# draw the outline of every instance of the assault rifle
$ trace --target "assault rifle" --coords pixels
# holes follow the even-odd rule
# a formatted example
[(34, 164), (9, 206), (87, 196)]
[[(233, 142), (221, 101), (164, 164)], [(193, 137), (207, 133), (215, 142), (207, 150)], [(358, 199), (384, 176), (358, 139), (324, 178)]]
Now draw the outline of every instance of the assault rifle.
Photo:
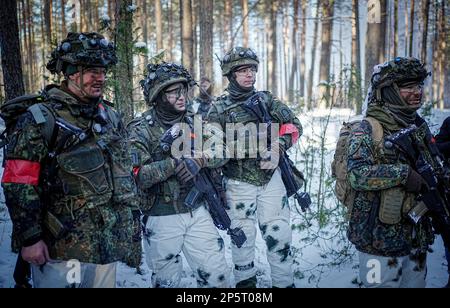
[[(194, 186), (198, 193), (194, 194), (196, 196), (190, 198), (188, 194), (185, 203), (188, 208), (194, 206), (198, 199), (204, 197), (208, 205), (208, 209), (211, 216), (216, 227), (222, 230), (227, 230), (227, 234), (229, 234), (233, 243), (239, 248), (243, 245), (247, 238), (245, 234), (241, 228), (231, 228), (231, 221), (225, 210), (227, 207), (225, 199), (218, 188), (209, 169), (203, 168), (193, 180)], [(170, 151), (171, 146), (175, 139), (179, 137), (181, 133), (181, 131), (178, 125), (174, 125), (171, 129), (167, 130), (160, 139), (160, 147), (166, 153)], [(182, 160), (189, 160), (190, 158), (181, 157)]]
[[(302, 177), (299, 171), (295, 168), (294, 163), (290, 160), (288, 155), (285, 151), (281, 151), (278, 166), (280, 169), (283, 182), (286, 188), (288, 197), (294, 196), (300, 206), (302, 211), (305, 212), (311, 204), (311, 199), (308, 193), (299, 191), (301, 187), (295, 179), (294, 171), (298, 173), (298, 177)], [(259, 93), (256, 93), (246, 101), (243, 106), (247, 111), (256, 116), (259, 122), (267, 124), (268, 138), (268, 147), (271, 148), (270, 139), (271, 141), (270, 131), (271, 133), (272, 118), (271, 116), (265, 107), (261, 102), (261, 98)]]
[[(423, 124), (419, 128), (414, 125), (401, 130), (394, 134), (386, 138), (385, 143), (386, 148), (390, 148), (395, 147), (403, 153), (411, 163), (412, 168), (421, 175), (428, 187), (420, 192), (418, 199), (422, 201), (426, 206), (432, 219), (432, 223), (436, 233), (441, 234), (446, 247), (450, 247), (450, 222), (449, 183), (449, 170), (444, 167), (443, 161), (435, 144), (431, 142), (431, 133), (427, 125)], [(419, 141), (417, 136), (424, 136), (426, 141), (425, 144)], [(433, 161), (433, 167), (425, 158), (427, 157)]]

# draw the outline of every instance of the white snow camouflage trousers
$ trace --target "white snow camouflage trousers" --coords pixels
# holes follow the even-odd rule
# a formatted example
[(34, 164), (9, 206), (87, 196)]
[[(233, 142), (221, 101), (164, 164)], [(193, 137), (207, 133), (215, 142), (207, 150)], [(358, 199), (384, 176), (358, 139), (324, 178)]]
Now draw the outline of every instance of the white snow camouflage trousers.
[(230, 271), (225, 259), (225, 250), (224, 243), (215, 226), (209, 213), (203, 205), (190, 213), (162, 216), (149, 216), (144, 232), (144, 246), (147, 264), (152, 271), (152, 287), (175, 288), (179, 287), (183, 267), (181, 253), (182, 252), (195, 275), (199, 287), (217, 287), (222, 288), (229, 287), (229, 275)]
[(427, 271), (426, 262), (426, 254), (419, 258), (415, 255), (415, 250), (410, 255), (399, 257), (385, 257), (359, 252), (360, 279), (364, 286), (368, 288), (424, 288), (426, 285), (426, 275)]
[(271, 270), (272, 286), (282, 288), (293, 286), (293, 261), (290, 249), (292, 238), (292, 232), (290, 222), (290, 211), (285, 187), (282, 181), (280, 169), (276, 169), (269, 183), (263, 186), (257, 186), (230, 179), (226, 180), (226, 190), (227, 202), (230, 209), (229, 213), (232, 223), (232, 228), (239, 227), (243, 229), (247, 240), (240, 249), (232, 243), (232, 255), (234, 266), (235, 283), (254, 277), (257, 271), (254, 265), (256, 232), (256, 224), (257, 222), (267, 246), (267, 257)]

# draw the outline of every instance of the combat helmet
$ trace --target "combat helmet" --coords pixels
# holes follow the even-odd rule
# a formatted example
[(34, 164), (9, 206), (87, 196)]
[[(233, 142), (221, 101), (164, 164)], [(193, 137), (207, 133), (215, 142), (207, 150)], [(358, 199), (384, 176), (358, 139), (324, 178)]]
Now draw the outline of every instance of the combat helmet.
[(423, 64), (417, 59), (412, 57), (398, 57), (393, 60), (384, 63), (375, 67), (371, 80), (371, 85), (373, 90), (379, 90), (385, 87), (389, 87), (393, 84), (401, 85), (406, 83), (415, 82), (420, 83), (424, 81), (430, 74), (425, 68)]
[(259, 65), (259, 61), (257, 55), (252, 49), (243, 47), (235, 47), (226, 53), (221, 62), (222, 76), (226, 76), (230, 73), (237, 67), (245, 65), (255, 65), (256, 67)]
[(173, 84), (178, 83), (184, 83), (187, 87), (191, 87), (197, 84), (192, 77), (186, 69), (181, 65), (174, 63), (162, 62), (157, 64), (148, 64), (147, 69), (147, 73), (144, 79), (139, 82), (143, 90), (145, 100), (149, 105), (154, 104), (157, 98), (159, 93), (165, 88)]
[(102, 67), (107, 68), (116, 64), (117, 60), (114, 44), (100, 34), (94, 32), (90, 33), (72, 33), (71, 31), (58, 47), (53, 50), (50, 61), (46, 65), (47, 69), (53, 74), (58, 73), (70, 74), (76, 72), (78, 67)]

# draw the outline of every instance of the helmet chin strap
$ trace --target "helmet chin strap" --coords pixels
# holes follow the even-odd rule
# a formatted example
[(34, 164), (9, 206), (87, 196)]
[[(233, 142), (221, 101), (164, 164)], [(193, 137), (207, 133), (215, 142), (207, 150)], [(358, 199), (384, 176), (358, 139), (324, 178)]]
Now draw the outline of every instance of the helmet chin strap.
[(83, 96), (84, 97), (79, 97), (87, 101), (89, 100), (89, 95), (84, 89), (83, 78), (83, 74), (84, 70), (82, 66), (79, 66), (78, 69), (79, 74), (80, 72), (80, 77), (79, 82), (78, 84), (73, 81), (69, 78), (67, 78), (69, 84), (73, 87), (77, 89)]

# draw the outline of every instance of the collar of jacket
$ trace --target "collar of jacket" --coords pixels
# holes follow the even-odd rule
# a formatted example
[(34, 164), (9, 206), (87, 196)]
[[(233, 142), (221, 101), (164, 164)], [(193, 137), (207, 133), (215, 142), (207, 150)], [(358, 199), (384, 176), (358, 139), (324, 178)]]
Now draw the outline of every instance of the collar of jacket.
[(60, 86), (56, 85), (50, 85), (45, 88), (43, 92), (47, 97), (51, 101), (61, 104), (69, 109), (71, 114), (76, 117), (81, 116), (90, 118), (94, 115), (97, 109), (98, 104), (103, 102), (102, 98), (100, 98), (94, 102), (90, 103), (85, 103), (80, 101), (74, 94), (70, 92), (64, 84)]

